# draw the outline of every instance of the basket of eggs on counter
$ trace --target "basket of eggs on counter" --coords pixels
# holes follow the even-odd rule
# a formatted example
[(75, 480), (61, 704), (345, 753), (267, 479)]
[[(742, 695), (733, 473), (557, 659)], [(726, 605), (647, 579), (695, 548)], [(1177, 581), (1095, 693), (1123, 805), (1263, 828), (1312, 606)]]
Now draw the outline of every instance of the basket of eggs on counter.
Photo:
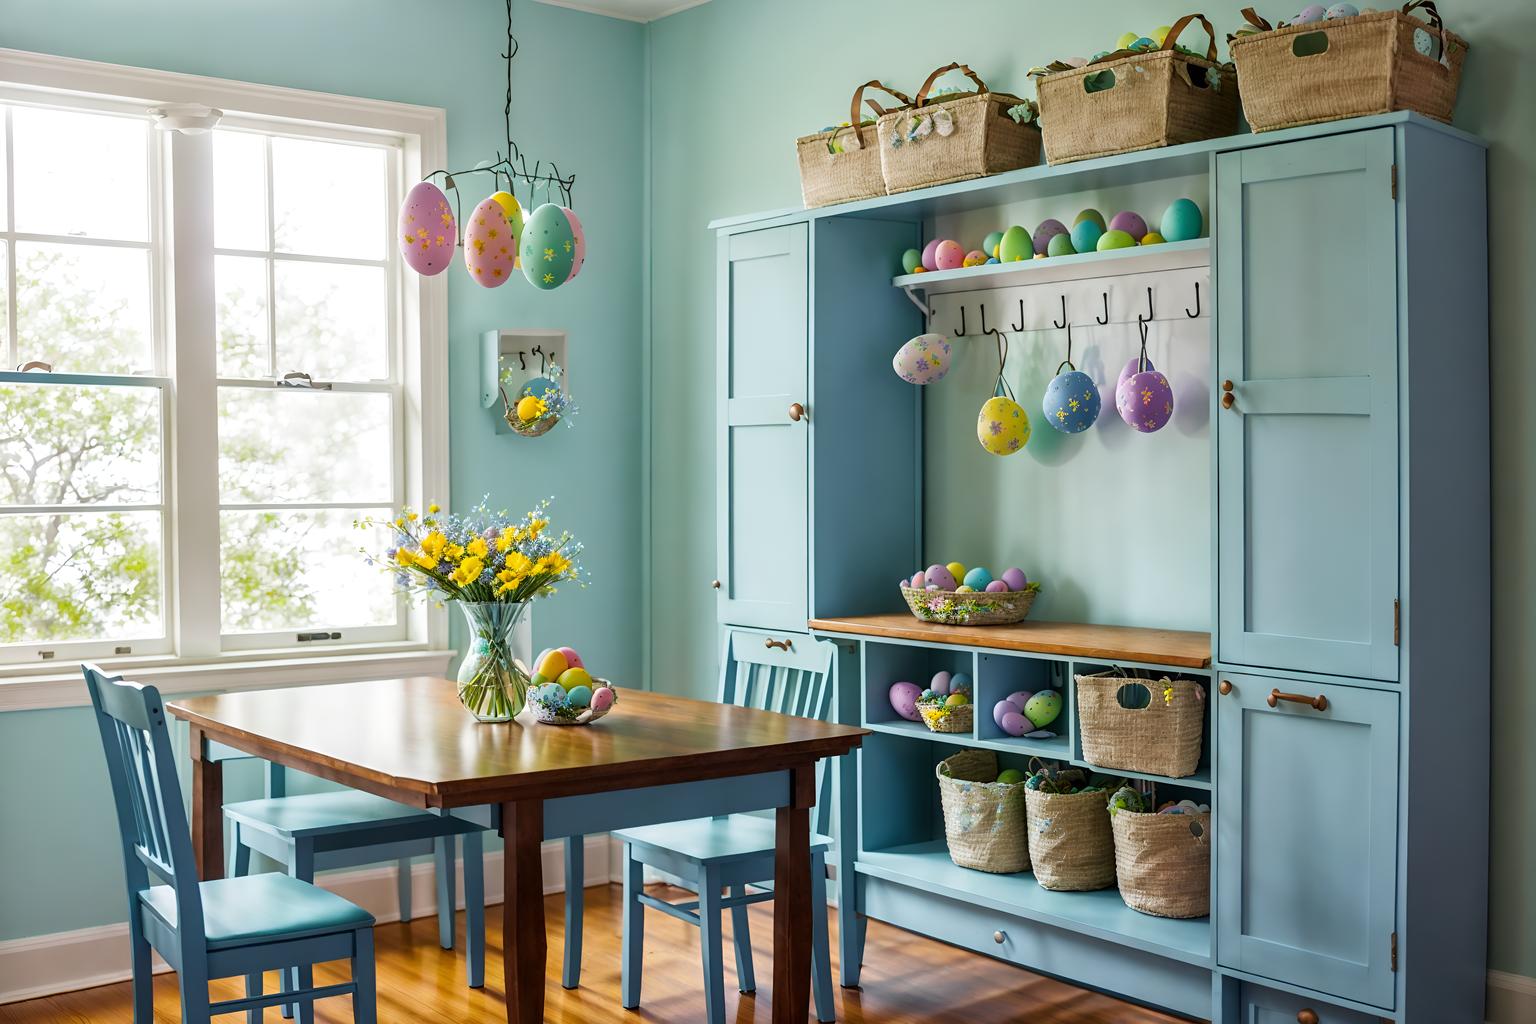
[(994, 578), (988, 569), (979, 566), (967, 569), (960, 562), (934, 564), (901, 581), (900, 590), (912, 614), (921, 621), (948, 625), (973, 626), (1012, 624), (1024, 620), (1041, 588), (1017, 567), (1009, 568)]

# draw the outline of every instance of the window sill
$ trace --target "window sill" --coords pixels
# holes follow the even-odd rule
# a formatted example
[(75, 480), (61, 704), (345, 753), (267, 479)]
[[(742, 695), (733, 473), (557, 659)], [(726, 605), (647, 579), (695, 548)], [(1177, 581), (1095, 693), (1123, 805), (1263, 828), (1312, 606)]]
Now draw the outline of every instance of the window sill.
[[(361, 645), (352, 649), (334, 649), (326, 654), (282, 655), (277, 652), (239, 652), (207, 659), (144, 658), (102, 662), (103, 669), (120, 672), (135, 681), (154, 684), (165, 697), (211, 691), (227, 692), (421, 675), (443, 676), (455, 651), (396, 645)], [(59, 664), (45, 672), (0, 677), (0, 712), (89, 706), (90, 700), (77, 665)]]

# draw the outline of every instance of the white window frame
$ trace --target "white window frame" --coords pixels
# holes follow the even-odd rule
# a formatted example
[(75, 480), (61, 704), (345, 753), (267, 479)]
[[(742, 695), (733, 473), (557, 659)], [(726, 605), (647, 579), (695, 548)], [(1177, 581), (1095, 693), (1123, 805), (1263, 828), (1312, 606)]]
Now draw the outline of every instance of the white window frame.
[[(165, 692), (316, 681), (420, 672), (442, 673), (449, 657), (446, 611), (431, 605), (410, 607), (406, 637), (372, 641), (366, 632), (343, 630), (343, 641), (328, 645), (277, 641), (293, 632), (236, 637), (220, 634), (218, 560), (186, 557), (184, 551), (218, 552), (217, 474), (178, 472), (176, 466), (217, 465), (217, 438), (199, 425), (217, 421), (216, 345), (174, 345), (174, 338), (216, 338), (213, 227), (210, 216), (173, 216), (175, 204), (212, 210), (212, 136), (156, 132), (151, 160), (161, 160), (166, 192), (151, 197), (150, 245), (169, 246), (170, 280), (151, 270), (156, 345), (166, 338), (170, 351), (156, 351), (156, 376), (126, 378), (134, 384), (161, 388), (165, 459), (162, 504), (167, 508), (165, 561), (167, 641), (160, 646), (136, 644), (132, 657), (100, 657), (104, 665), (159, 684)], [(396, 145), (401, 173), (394, 176), (389, 200), (398, 204), (400, 186), (446, 164), (446, 113), (439, 108), (341, 96), (0, 49), (0, 93), (8, 101), (145, 115), (152, 108), (173, 104), (196, 104), (225, 111), (224, 125), (285, 134)], [(447, 281), (406, 273), (391, 244), (391, 298), (404, 341), (390, 368), (400, 386), (396, 408), (404, 434), (404, 465), (397, 468), (396, 496), (411, 504), (448, 503)], [(93, 656), (103, 645), (53, 644), (53, 660), (0, 664), (0, 709), (84, 704), (84, 686), (59, 687), (59, 680), (78, 677), (72, 659)], [(92, 383), (115, 383), (106, 376), (88, 375)], [(45, 377), (66, 384), (66, 374)]]

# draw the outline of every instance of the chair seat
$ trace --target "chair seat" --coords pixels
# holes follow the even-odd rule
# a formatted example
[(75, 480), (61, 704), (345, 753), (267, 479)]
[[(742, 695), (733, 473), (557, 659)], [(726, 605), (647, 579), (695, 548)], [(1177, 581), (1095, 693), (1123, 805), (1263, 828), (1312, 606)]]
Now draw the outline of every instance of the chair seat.
[[(264, 874), (200, 882), (206, 936), (210, 949), (335, 933), (374, 925), (373, 915), (340, 896), (283, 874)], [(176, 895), (171, 885), (156, 885), (138, 894), (145, 907), (174, 929), (176, 922)]]
[[(720, 818), (703, 818), (615, 831), (613, 835), (624, 842), (667, 850), (702, 863), (712, 863), (774, 853), (776, 845), (776, 828), (774, 820), (745, 814), (735, 814)], [(825, 852), (832, 844), (831, 837), (811, 834), (811, 850)]]
[(246, 801), (224, 805), (226, 817), (284, 836), (306, 836), (382, 825), (406, 820), (437, 819), (435, 815), (374, 795), (354, 790), (344, 790)]

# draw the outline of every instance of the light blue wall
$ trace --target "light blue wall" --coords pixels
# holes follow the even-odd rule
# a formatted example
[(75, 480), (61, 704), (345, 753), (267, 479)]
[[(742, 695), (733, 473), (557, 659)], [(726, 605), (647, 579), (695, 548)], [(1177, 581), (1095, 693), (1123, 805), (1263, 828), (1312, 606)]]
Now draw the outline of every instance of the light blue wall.
[[(651, 603), (657, 685), (707, 695), (716, 657), (714, 577), (713, 243), (704, 226), (711, 218), (801, 205), (792, 140), (846, 117), (852, 86), (878, 76), (911, 92), (930, 69), (953, 60), (967, 61), (996, 88), (1033, 96), (1025, 71), (1052, 58), (1106, 49), (1121, 33), (1170, 23), (1191, 8), (1178, 0), (1100, 0), (1094, 3), (1020, 3), (1015, 0), (832, 2), (821, 0), (714, 0), (651, 26), (652, 103), (651, 265), (654, 269), (651, 409), (653, 438)], [(1439, 6), (1451, 28), (1472, 42), (1456, 123), (1490, 139), (1493, 333), (1495, 640), (1493, 967), (1536, 976), (1536, 814), (1527, 781), (1536, 776), (1536, 702), (1531, 667), (1536, 661), (1530, 597), (1536, 585), (1536, 406), (1528, 396), (1536, 371), (1536, 318), (1536, 140), (1531, 129), (1536, 102), (1536, 70), (1524, 42), (1536, 36), (1536, 7), (1527, 0), (1442, 0)], [(999, 516), (978, 544), (1002, 552), (1018, 542), (1009, 519)], [(1237, 0), (1204, 7), (1222, 34), (1241, 24)], [(1284, 3), (1263, 9), (1270, 17), (1288, 14)]]
[[(523, 507), (543, 496), (558, 495), (554, 515), (586, 542), (591, 589), (567, 588), (535, 612), (535, 643), (578, 645), (589, 662), (614, 679), (640, 679), (640, 442), (641, 256), (643, 27), (520, 0), (513, 19), (522, 48), (514, 66), (514, 135), (527, 152), (578, 174), (573, 205), (583, 220), (590, 248), (579, 282), (555, 292), (539, 292), (517, 281), (493, 292), (477, 288), (458, 267), (450, 272), (451, 502), (462, 509), (489, 493), (494, 506)], [(455, 167), (470, 166), (490, 153), (502, 135), (504, 11), (497, 0), (273, 0), (225, 4), (186, 0), (76, 0), (55, 4), (0, 0), (0, 45), (88, 59), (447, 108), (450, 158)], [(87, 710), (0, 713), (0, 940), (120, 921), (121, 875), (99, 742)], [(575, 425), (534, 441), (494, 432), (493, 414), (478, 407), (478, 336), (488, 328), (521, 326), (566, 328), (570, 333), (571, 375), (581, 410)], [(255, 773), (241, 769), (234, 787), (254, 795)]]

